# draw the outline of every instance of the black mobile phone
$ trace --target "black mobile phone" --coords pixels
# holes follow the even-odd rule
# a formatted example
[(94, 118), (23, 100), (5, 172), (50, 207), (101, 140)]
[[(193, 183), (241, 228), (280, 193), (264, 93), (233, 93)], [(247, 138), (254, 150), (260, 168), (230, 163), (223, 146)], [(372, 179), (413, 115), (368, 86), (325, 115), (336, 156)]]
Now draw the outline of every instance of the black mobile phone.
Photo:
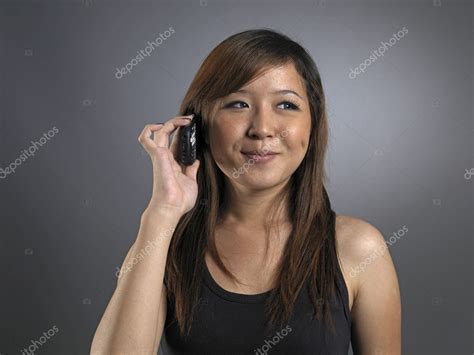
[(201, 117), (198, 113), (194, 113), (194, 116), (190, 124), (180, 127), (179, 146), (179, 159), (182, 164), (186, 166), (192, 165), (196, 159), (197, 155), (198, 143), (198, 123), (201, 119)]

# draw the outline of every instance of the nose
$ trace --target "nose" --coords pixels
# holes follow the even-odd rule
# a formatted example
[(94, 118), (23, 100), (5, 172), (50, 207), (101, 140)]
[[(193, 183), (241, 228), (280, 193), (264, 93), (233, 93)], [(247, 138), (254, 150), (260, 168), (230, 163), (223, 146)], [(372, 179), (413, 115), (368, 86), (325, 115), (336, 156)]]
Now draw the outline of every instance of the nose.
[(250, 119), (250, 126), (248, 132), (249, 136), (254, 139), (259, 139), (263, 140), (268, 137), (273, 137), (275, 134), (275, 128), (276, 123), (273, 116), (270, 108), (259, 107), (251, 114)]

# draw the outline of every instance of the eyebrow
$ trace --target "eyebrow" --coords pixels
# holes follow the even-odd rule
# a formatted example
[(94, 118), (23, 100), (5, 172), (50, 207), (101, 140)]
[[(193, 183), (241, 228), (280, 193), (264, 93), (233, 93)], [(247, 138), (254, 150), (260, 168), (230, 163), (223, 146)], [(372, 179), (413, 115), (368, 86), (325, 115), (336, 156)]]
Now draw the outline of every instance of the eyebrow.
[[(284, 90), (276, 90), (271, 92), (271, 94), (293, 94), (297, 96), (301, 99), (304, 100), (302, 96), (296, 92), (292, 90), (286, 89), (282, 89)], [(250, 93), (249, 91), (244, 89), (240, 89), (240, 90), (235, 91), (235, 93)]]

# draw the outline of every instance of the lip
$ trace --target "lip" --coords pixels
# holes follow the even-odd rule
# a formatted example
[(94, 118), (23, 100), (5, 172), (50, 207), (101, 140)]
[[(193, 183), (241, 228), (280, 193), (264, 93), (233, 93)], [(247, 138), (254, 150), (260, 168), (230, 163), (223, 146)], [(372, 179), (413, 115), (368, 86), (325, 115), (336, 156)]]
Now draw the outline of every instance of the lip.
[(241, 153), (249, 159), (253, 160), (254, 164), (261, 164), (269, 162), (275, 159), (279, 153), (277, 153), (271, 152), (273, 153), (268, 152), (268, 153), (264, 155), (248, 153), (242, 153), (244, 152)]
[(250, 151), (246, 152), (242, 151), (243, 154), (248, 155), (255, 156), (253, 155), (258, 155), (263, 157), (269, 155), (275, 155), (280, 153), (269, 151), (265, 153), (263, 153), (257, 150), (258, 151), (254, 150), (252, 151)]

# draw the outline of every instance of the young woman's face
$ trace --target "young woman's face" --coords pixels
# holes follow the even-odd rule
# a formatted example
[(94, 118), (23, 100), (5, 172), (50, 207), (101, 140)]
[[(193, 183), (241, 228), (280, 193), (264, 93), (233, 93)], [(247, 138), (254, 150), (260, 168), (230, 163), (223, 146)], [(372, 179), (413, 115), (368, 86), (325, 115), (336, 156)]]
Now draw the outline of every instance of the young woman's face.
[[(264, 188), (274, 186), (288, 179), (298, 167), (303, 159), (308, 147), (311, 125), (311, 120), (309, 102), (302, 79), (292, 63), (277, 67), (271, 68), (237, 91), (221, 99), (217, 105), (215, 113), (209, 125), (209, 142), (211, 151), (216, 163), (225, 175), (233, 181), (251, 188)], [(255, 150), (261, 154), (276, 153), (271, 160), (266, 161), (244, 154)]]

